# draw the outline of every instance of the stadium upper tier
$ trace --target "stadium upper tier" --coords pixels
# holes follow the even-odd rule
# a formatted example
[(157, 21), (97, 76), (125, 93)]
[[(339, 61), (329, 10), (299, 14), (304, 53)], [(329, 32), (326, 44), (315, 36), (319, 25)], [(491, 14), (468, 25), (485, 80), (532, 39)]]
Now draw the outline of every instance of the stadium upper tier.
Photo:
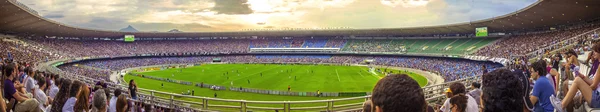
[(392, 40), (349, 40), (348, 44), (343, 48), (343, 51), (369, 52), (398, 52), (421, 53), (432, 53), (455, 54), (464, 54), (469, 52), (474, 51), (494, 41), (497, 38), (458, 38), (456, 39), (414, 39)]
[(0, 33), (45, 36), (74, 37), (112, 37), (116, 38), (131, 34), (141, 38), (148, 37), (247, 37), (251, 37), (255, 36), (262, 37), (279, 37), (288, 36), (292, 37), (329, 36), (390, 36), (417, 37), (437, 35), (473, 35), (477, 27), (488, 27), (488, 31), (493, 33), (502, 32), (518, 32), (530, 30), (537, 30), (587, 21), (598, 18), (600, 14), (596, 12), (600, 9), (600, 1), (594, 0), (539, 0), (529, 6), (511, 13), (504, 15), (482, 20), (475, 20), (461, 23), (433, 26), (405, 28), (360, 29), (338, 30), (314, 30), (292, 31), (253, 31), (231, 32), (187, 32), (182, 33), (162, 32), (128, 32), (106, 31), (83, 28), (67, 25), (42, 17), (35, 11), (20, 3), (15, 0), (0, 0)]
[(249, 48), (341, 48), (343, 52), (400, 52), (407, 51), (410, 53), (432, 53), (455, 54), (464, 54), (476, 50), (492, 42), (497, 38), (461, 38), (459, 39), (411, 39), (393, 40), (389, 39), (373, 40), (354, 40), (326, 39), (314, 40), (310, 39), (280, 40), (174, 40), (152, 41), (137, 41), (130, 43), (119, 41), (89, 40), (53, 39), (32, 39), (30, 42), (43, 46), (46, 50), (55, 52), (67, 57), (104, 56), (120, 56), (140, 54), (163, 53), (174, 53), (215, 52), (235, 52), (240, 53), (249, 52)]

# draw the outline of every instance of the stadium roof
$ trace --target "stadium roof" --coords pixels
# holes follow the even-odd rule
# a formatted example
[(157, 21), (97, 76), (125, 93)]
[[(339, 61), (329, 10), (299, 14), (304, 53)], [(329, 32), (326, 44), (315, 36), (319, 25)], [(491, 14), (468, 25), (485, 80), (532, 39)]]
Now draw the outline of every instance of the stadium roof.
[(259, 36), (339, 36), (343, 35), (366, 36), (384, 36), (388, 35), (399, 36), (429, 35), (434, 34), (470, 34), (474, 33), (476, 27), (488, 27), (489, 32), (505, 32), (518, 31), (526, 29), (549, 29), (549, 27), (580, 22), (600, 17), (599, 9), (600, 11), (600, 1), (594, 0), (540, 0), (527, 7), (512, 13), (492, 18), (465, 23), (442, 25), (421, 27), (401, 28), (363, 29), (333, 30), (313, 30), (291, 31), (247, 31), (225, 32), (128, 32), (110, 31), (81, 28), (62, 24), (39, 16), (36, 11), (14, 0), (0, 0), (0, 33), (19, 34), (34, 34), (38, 36), (84, 37), (123, 37), (123, 35), (133, 34), (137, 37), (236, 37)]

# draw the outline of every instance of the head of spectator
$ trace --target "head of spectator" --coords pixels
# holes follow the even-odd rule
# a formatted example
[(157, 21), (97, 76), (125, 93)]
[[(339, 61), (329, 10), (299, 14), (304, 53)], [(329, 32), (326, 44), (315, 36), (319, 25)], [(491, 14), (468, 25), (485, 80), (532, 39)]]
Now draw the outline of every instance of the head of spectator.
[(47, 83), (45, 79), (42, 77), (38, 77), (37, 79), (36, 77), (37, 84), (39, 89), (43, 90), (47, 87)]
[(572, 57), (573, 56), (578, 57), (577, 53), (572, 49), (569, 49), (566, 53), (568, 57)]
[(471, 89), (479, 89), (481, 85), (481, 84), (477, 82), (473, 82), (471, 85)]
[(453, 97), (454, 94), (453, 93), (451, 89), (450, 88), (446, 88), (444, 92), (444, 93), (446, 96), (446, 98), (450, 98)]
[(539, 60), (531, 64), (530, 70), (531, 76), (531, 77), (533, 80), (537, 80), (540, 76), (545, 76), (547, 73), (546, 66), (546, 62), (543, 60)]
[(148, 104), (143, 104), (144, 108), (144, 111), (149, 112), (150, 112), (154, 111), (154, 107), (153, 109), (152, 105)]
[(426, 111), (427, 104), (426, 104), (423, 92), (421, 88), (417, 82), (406, 74), (401, 74), (399, 75), (390, 75), (385, 77), (378, 81), (374, 88), (372, 96), (372, 101), (375, 111), (376, 112), (422, 112)]
[(117, 112), (127, 112), (128, 105), (128, 101), (127, 100), (126, 95), (121, 94), (120, 96), (119, 94), (116, 104), (116, 108)]
[(69, 97), (74, 97), (76, 98), (79, 94), (82, 87), (82, 85), (84, 85), (83, 83), (77, 80), (74, 80), (71, 85), (69, 91)]
[(465, 85), (459, 82), (455, 82), (457, 83), (453, 83), (449, 85), (449, 88), (452, 92), (453, 96), (455, 96), (459, 94), (465, 94), (466, 92), (466, 90)]
[(130, 89), (135, 87), (138, 85), (136, 85), (134, 80), (132, 78), (129, 82), (129, 87)]
[(80, 91), (78, 95), (77, 96), (77, 101), (75, 105), (74, 110), (77, 112), (83, 111), (84, 112), (88, 112), (89, 110), (88, 105), (89, 107), (89, 102), (90, 90), (86, 84), (82, 84), (80, 87)]
[(52, 80), (56, 83), (53, 85), (59, 86), (60, 84), (59, 85), (60, 80), (57, 80), (61, 78), (60, 77), (58, 74), (53, 74), (52, 76)]
[(466, 112), (467, 105), (468, 101), (468, 96), (467, 96), (463, 94), (459, 94), (454, 96), (450, 99), (451, 108), (452, 112)]
[(372, 101), (370, 100), (368, 100), (364, 102), (363, 105), (363, 111), (361, 112), (372, 112), (373, 108), (372, 107)]
[(524, 110), (524, 91), (523, 87), (529, 85), (524, 85), (517, 75), (510, 70), (506, 69), (498, 69), (482, 76), (482, 89), (481, 102), (483, 107), (482, 111), (487, 112), (515, 112)]
[(105, 90), (98, 90), (94, 93), (92, 107), (92, 112), (107, 112), (107, 100), (105, 92), (106, 93), (108, 93), (103, 91)]

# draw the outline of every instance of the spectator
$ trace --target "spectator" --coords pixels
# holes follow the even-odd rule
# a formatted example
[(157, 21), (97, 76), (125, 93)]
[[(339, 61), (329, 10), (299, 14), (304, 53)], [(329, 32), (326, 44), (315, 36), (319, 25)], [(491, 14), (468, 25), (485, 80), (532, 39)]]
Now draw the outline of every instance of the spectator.
[(46, 87), (46, 82), (43, 77), (38, 77), (37, 79), (38, 87), (33, 89), (35, 89), (34, 93), (35, 97), (35, 98), (39, 103), (39, 107), (40, 109), (45, 111), (47, 110), (46, 108), (50, 103), (51, 102), (48, 98), (48, 97), (43, 91)]
[(462, 95), (466, 96), (468, 102), (467, 102), (466, 112), (478, 112), (479, 110), (478, 105), (473, 97), (467, 94), (466, 91), (465, 85), (459, 82), (457, 82), (449, 85), (450, 90), (452, 91), (453, 97), (458, 95)]
[(511, 70), (505, 69), (498, 69), (482, 76), (482, 87), (481, 104), (483, 107), (482, 112), (518, 112), (528, 110), (525, 105), (527, 100), (523, 100), (527, 97), (525, 95), (526, 93), (525, 88), (528, 84), (527, 79), (523, 80), (518, 76), (517, 72), (523, 72), (516, 70), (515, 72), (511, 72)]
[(38, 108), (31, 108), (34, 107), (38, 107), (39, 103), (35, 100), (30, 98), (26, 95), (16, 90), (14, 84), (16, 73), (14, 70), (16, 69), (16, 66), (9, 66), (4, 69), (7, 71), (5, 75), (8, 78), (4, 80), (4, 85), (3, 83), (4, 89), (4, 97), (9, 101), (13, 99), (19, 102), (15, 104), (15, 107), (11, 107), (9, 108), (14, 108), (14, 111), (19, 112), (27, 111), (34, 112), (42, 111)]
[(426, 104), (422, 89), (415, 80), (404, 74), (394, 75), (387, 76), (380, 80), (378, 82), (375, 86), (372, 95), (372, 99), (375, 112), (422, 112), (426, 111), (427, 104)]
[(473, 97), (477, 103), (479, 106), (480, 104), (480, 99), (481, 93), (482, 93), (480, 88), (481, 84), (476, 82), (474, 82), (471, 84), (471, 88), (472, 90), (467, 94)]
[(445, 100), (443, 105), (440, 107), (440, 111), (445, 112), (449, 112), (451, 111), (451, 107), (450, 100), (453, 96), (454, 94), (453, 95), (452, 90), (449, 89), (451, 88), (446, 88), (444, 93), (446, 96), (446, 100)]
[(88, 112), (89, 110), (89, 106), (90, 90), (88, 86), (84, 83), (82, 83), (80, 90), (80, 91), (77, 96), (77, 100), (74, 106), (74, 111), (77, 112)]
[(130, 94), (132, 99), (137, 100), (137, 85), (136, 85), (134, 80), (132, 78), (129, 82), (129, 86), (128, 90), (129, 88), (129, 92)]
[(56, 74), (54, 74), (52, 80), (54, 80), (54, 83), (52, 84), (51, 85), (48, 92), (48, 96), (52, 99), (56, 99), (55, 98), (58, 93), (60, 89), (59, 89), (61, 84), (63, 80), (58, 80), (60, 79), (58, 75)]
[(127, 99), (125, 95), (121, 94), (118, 98), (116, 104), (116, 108), (117, 112), (127, 112), (128, 104), (128, 103)]
[(372, 112), (373, 108), (372, 105), (372, 101), (370, 100), (368, 100), (364, 102), (363, 105), (363, 111), (361, 112)]
[[(107, 100), (106, 95), (104, 90), (97, 90), (94, 95), (93, 100), (92, 107), (93, 105), (91, 112), (107, 112), (107, 102), (106, 102)], [(150, 110), (149, 112), (151, 112)]]
[[(469, 96), (466, 96), (462, 94), (458, 94), (460, 95), (452, 96), (454, 97), (450, 98), (450, 104), (452, 105), (451, 108), (452, 112), (468, 112), (466, 111), (468, 103)], [(478, 112), (478, 110), (476, 111)]]
[[(532, 64), (530, 69), (531, 73), (531, 77), (534, 81), (535, 79), (535, 84), (533, 87), (533, 91), (531, 94), (531, 98), (530, 96), (531, 103), (535, 105), (534, 110), (536, 112), (550, 112), (554, 111), (553, 107), (548, 98), (553, 95), (555, 91), (553, 86), (553, 82), (552, 82), (545, 76), (548, 74), (546, 70), (546, 62), (543, 60), (538, 60)], [(539, 76), (542, 75), (544, 76)]]
[(113, 95), (111, 99), (110, 99), (108, 112), (117, 112), (117, 99), (121, 94), (121, 90), (119, 89), (115, 89), (114, 92), (114, 97)]
[(64, 104), (63, 109), (62, 107), (62, 112), (75, 112), (75, 110), (74, 110), (77, 100), (79, 94), (82, 87), (83, 83), (75, 79), (71, 85), (69, 92), (69, 97), (65, 103)]
[(61, 83), (60, 88), (60, 92), (58, 92), (52, 104), (50, 112), (58, 112), (62, 111), (62, 107), (63, 108), (65, 103), (62, 102), (66, 102), (69, 97), (70, 90), (69, 92), (69, 90), (72, 83), (72, 81), (68, 79), (64, 78), (60, 78), (62, 79), (59, 79)]

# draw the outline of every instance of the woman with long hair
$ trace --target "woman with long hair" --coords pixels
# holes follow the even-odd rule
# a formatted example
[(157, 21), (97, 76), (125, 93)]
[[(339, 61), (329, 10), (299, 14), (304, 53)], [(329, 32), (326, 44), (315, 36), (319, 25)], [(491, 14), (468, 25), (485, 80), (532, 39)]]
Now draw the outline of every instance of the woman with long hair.
[(64, 102), (66, 102), (70, 95), (69, 94), (69, 89), (72, 82), (71, 80), (64, 78), (62, 78), (58, 80), (61, 80), (61, 85), (58, 87), (60, 88), (59, 91), (61, 92), (57, 92), (57, 94), (55, 97), (51, 107), (51, 112), (61, 112), (64, 105)]
[(126, 95), (122, 94), (120, 96), (119, 94), (116, 104), (116, 108), (117, 112), (127, 112), (128, 105), (128, 101), (127, 100)]
[(579, 70), (579, 66), (580, 64), (577, 58), (578, 56), (576, 52), (573, 50), (571, 49), (566, 52), (567, 57), (567, 61), (565, 65), (565, 73), (571, 75), (566, 75), (566, 78), (573, 80), (575, 78), (573, 73), (571, 72), (577, 71)]
[(82, 84), (80, 90), (80, 91), (77, 97), (77, 101), (74, 107), (75, 112), (88, 112), (89, 110), (89, 102), (90, 90), (86, 84)]
[(135, 83), (135, 82), (132, 78), (129, 82), (129, 88), (128, 88), (132, 99), (137, 100), (137, 89), (138, 89), (136, 84)]
[(463, 94), (459, 94), (454, 96), (450, 99), (451, 108), (452, 112), (466, 112), (467, 105), (468, 101), (468, 96), (467, 96)]

